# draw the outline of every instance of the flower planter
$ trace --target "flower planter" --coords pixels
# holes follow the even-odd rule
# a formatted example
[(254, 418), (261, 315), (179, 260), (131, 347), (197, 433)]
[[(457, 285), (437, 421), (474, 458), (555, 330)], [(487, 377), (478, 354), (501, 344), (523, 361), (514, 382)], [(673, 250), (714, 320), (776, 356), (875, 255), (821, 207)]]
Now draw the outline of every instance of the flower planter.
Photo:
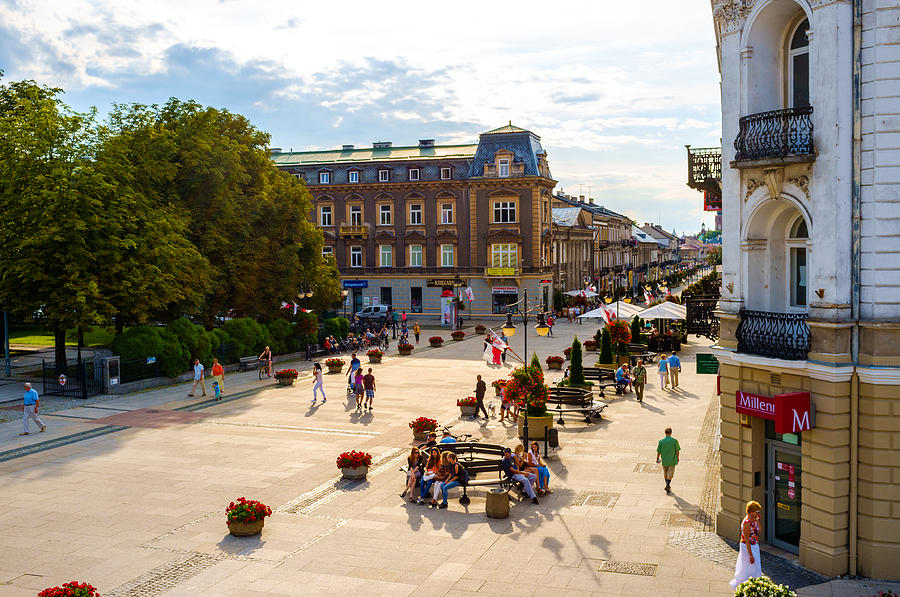
[(260, 534), (264, 526), (264, 517), (253, 522), (244, 522), (234, 521), (228, 526), (230, 534), (236, 536), (250, 536)]
[(614, 363), (602, 363), (598, 362), (593, 365), (597, 368), (614, 370), (618, 369), (618, 364)]
[[(554, 419), (552, 414), (541, 416), (529, 416), (529, 435), (528, 440), (544, 439), (544, 427), (553, 428)], [(524, 413), (520, 413), (518, 421), (518, 436), (522, 438), (524, 430)]]
[(341, 468), (341, 472), (344, 479), (362, 479), (366, 477), (368, 472), (368, 466), (360, 466), (355, 468), (345, 467)]
[(423, 441), (427, 439), (428, 432), (424, 431), (413, 431), (414, 440), (419, 441)]
[(598, 347), (596, 345), (594, 346), (584, 346), (585, 350), (589, 352), (596, 352), (598, 351)]
[(552, 362), (547, 364), (548, 368), (552, 370), (561, 370), (562, 368), (562, 363), (556, 362)]
[(476, 411), (476, 406), (459, 406), (461, 414), (461, 416), (466, 417), (466, 416), (470, 417), (475, 415)]
[(452, 340), (455, 341), (462, 341), (464, 338), (464, 336), (455, 336), (457, 337), (452, 337)]
[(337, 373), (341, 373), (342, 368), (343, 367), (339, 365), (337, 366), (333, 366), (329, 365), (328, 368), (328, 373), (331, 374)]
[(380, 364), (382, 361), (382, 356), (370, 356), (368, 357), (368, 361), (369, 363)]
[(486, 332), (486, 328), (476, 326), (474, 332), (479, 335), (484, 335)]
[(407, 356), (411, 354), (412, 350), (411, 348), (409, 349), (404, 349), (400, 348), (402, 349), (398, 349), (400, 355), (403, 356)]
[(430, 342), (430, 346), (433, 347), (441, 347), (443, 343), (441, 342)]
[(295, 380), (292, 378), (278, 378), (280, 379), (276, 379), (277, 384), (281, 386), (293, 386)]

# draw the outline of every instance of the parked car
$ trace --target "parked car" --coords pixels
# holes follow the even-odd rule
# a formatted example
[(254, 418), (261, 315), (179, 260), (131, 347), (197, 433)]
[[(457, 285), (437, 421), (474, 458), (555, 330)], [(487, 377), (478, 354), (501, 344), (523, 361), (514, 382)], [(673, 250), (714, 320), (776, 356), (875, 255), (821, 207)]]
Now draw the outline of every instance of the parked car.
[(376, 323), (379, 327), (385, 324), (389, 319), (390, 315), (389, 313), (390, 305), (376, 305), (366, 307), (361, 311), (357, 312), (356, 314), (363, 326), (370, 326)]

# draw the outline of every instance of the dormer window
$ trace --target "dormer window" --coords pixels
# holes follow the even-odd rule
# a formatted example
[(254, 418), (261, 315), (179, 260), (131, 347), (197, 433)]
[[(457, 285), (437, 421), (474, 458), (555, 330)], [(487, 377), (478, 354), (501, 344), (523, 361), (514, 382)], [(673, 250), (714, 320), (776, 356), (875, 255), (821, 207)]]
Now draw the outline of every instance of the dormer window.
[(420, 169), (418, 168), (410, 168), (409, 171), (409, 180), (412, 181), (419, 181), (420, 179)]
[(379, 182), (390, 182), (390, 170), (386, 169), (378, 169), (378, 178)]
[(452, 173), (452, 169), (449, 167), (441, 167), (440, 170), (440, 176), (441, 180), (447, 180), (451, 179)]
[(357, 170), (350, 170), (348, 173), (348, 182), (351, 183), (358, 183), (359, 181), (359, 171)]
[(331, 172), (327, 171), (320, 171), (319, 174), (319, 184), (331, 184)]
[(498, 162), (498, 177), (509, 177), (509, 159), (499, 159)]

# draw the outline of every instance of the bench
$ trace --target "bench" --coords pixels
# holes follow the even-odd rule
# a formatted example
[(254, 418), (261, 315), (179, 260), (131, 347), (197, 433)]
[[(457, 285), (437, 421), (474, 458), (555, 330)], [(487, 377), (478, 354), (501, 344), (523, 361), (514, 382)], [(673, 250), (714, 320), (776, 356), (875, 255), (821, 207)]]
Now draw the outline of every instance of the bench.
[(549, 399), (547, 403), (548, 410), (559, 413), (558, 424), (564, 425), (563, 413), (576, 413), (583, 414), (585, 423), (591, 423), (591, 416), (602, 418), (602, 411), (609, 405), (604, 402), (594, 402), (591, 389), (587, 389), (567, 387), (551, 387)]
[(247, 371), (253, 369), (255, 369), (259, 367), (260, 362), (257, 356), (249, 356), (245, 357), (241, 357), (239, 364), (239, 371)]
[(325, 350), (320, 344), (308, 344), (306, 354), (306, 360), (309, 360), (327, 352)]
[[(464, 507), (470, 503), (470, 499), (467, 495), (468, 487), (498, 486), (508, 492), (516, 483), (505, 476), (500, 466), (505, 446), (475, 442), (456, 442), (436, 445), (441, 452), (451, 451), (456, 454), (459, 464), (463, 466), (469, 475), (469, 481), (466, 486), (462, 486), (463, 494), (459, 501)], [(425, 448), (422, 452), (422, 469), (424, 470), (430, 448)], [(403, 471), (408, 473), (408, 468), (404, 467)]]

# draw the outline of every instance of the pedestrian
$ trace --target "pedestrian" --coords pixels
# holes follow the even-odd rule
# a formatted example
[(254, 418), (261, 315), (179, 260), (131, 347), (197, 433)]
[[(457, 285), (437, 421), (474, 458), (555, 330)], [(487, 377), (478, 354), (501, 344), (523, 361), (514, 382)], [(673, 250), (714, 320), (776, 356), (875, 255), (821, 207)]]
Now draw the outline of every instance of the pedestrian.
[(361, 363), (355, 352), (351, 353), (350, 368), (348, 375), (348, 387), (351, 391), (353, 388), (353, 383), (355, 376), (356, 371), (361, 368)]
[(419, 342), (421, 329), (419, 323), (415, 322), (413, 328), (413, 332), (415, 337), (415, 341), (417, 345)]
[(204, 366), (195, 357), (193, 368), (194, 372), (192, 388), (188, 396), (190, 397), (194, 397), (194, 392), (198, 384), (199, 384), (202, 390), (202, 396), (206, 396), (204, 376)]
[(673, 350), (670, 357), (668, 357), (667, 362), (670, 380), (673, 389), (678, 388), (678, 375), (681, 371), (681, 366), (680, 361), (674, 350)]
[[(372, 368), (368, 368), (368, 373), (364, 376), (363, 381), (368, 408), (369, 412), (372, 412), (376, 386), (375, 382), (375, 378), (372, 372)], [(365, 404), (363, 409), (365, 411)]]
[(548, 335), (552, 337), (553, 335), (553, 326), (555, 322), (552, 313), (548, 315), (546, 319), (546, 323), (549, 329), (548, 331)]
[(221, 389), (221, 388), (218, 381), (216, 380), (217, 381), (213, 381), (213, 391), (215, 398), (216, 401), (220, 401), (222, 396)]
[(484, 398), (486, 391), (486, 383), (482, 380), (482, 376), (478, 374), (475, 391), (476, 405), (475, 412), (471, 418), (473, 421), (477, 418), (479, 411), (484, 413), (484, 419), (487, 420), (489, 419), (487, 412), (484, 405)]
[(759, 545), (758, 541), (760, 529), (760, 517), (761, 505), (755, 501), (749, 501), (746, 505), (746, 516), (741, 525), (741, 538), (739, 552), (735, 567), (735, 576), (729, 583), (732, 590), (736, 590), (737, 586), (751, 578), (757, 578), (762, 576)]
[(672, 437), (672, 429), (670, 427), (665, 429), (665, 437), (658, 441), (656, 462), (662, 464), (663, 472), (665, 480), (665, 489), (666, 493), (671, 493), (671, 481), (674, 475), (675, 468), (679, 461), (680, 447), (679, 443), (676, 439)]
[(356, 371), (353, 385), (356, 399), (356, 410), (359, 411), (362, 409), (364, 390), (364, 373), (361, 367)]
[(25, 390), (24, 397), (23, 420), (23, 431), (18, 435), (29, 435), (29, 420), (33, 420), (40, 428), (40, 432), (45, 432), (46, 426), (38, 416), (39, 398), (37, 391), (33, 389), (31, 383), (26, 382), (24, 385)]
[(659, 359), (658, 370), (660, 381), (660, 389), (666, 389), (668, 385), (668, 367), (667, 358), (663, 357)]
[(636, 395), (637, 401), (642, 402), (647, 373), (643, 360), (639, 360), (632, 372), (633, 386)]
[(324, 390), (322, 368), (320, 363), (316, 362), (313, 369), (313, 379), (314, 383), (313, 390), (313, 397), (311, 401), (311, 404), (315, 405), (317, 400), (317, 391), (320, 391), (322, 395), (322, 403), (324, 404), (327, 400), (326, 395)]
[(404, 327), (406, 327), (407, 317), (405, 310), (401, 312), (401, 321)]
[(399, 313), (392, 309), (391, 311), (392, 333), (392, 338), (396, 340), (397, 333), (399, 326), (401, 318)]
[(508, 340), (503, 331), (501, 331), (500, 339), (503, 343), (505, 347), (502, 351), (501, 358), (503, 364), (507, 363), (506, 362), (506, 355), (508, 347)]
[(217, 383), (220, 391), (218, 397), (219, 400), (224, 393), (224, 368), (219, 362), (217, 358), (214, 358), (211, 370), (212, 375), (214, 382), (214, 384)]

